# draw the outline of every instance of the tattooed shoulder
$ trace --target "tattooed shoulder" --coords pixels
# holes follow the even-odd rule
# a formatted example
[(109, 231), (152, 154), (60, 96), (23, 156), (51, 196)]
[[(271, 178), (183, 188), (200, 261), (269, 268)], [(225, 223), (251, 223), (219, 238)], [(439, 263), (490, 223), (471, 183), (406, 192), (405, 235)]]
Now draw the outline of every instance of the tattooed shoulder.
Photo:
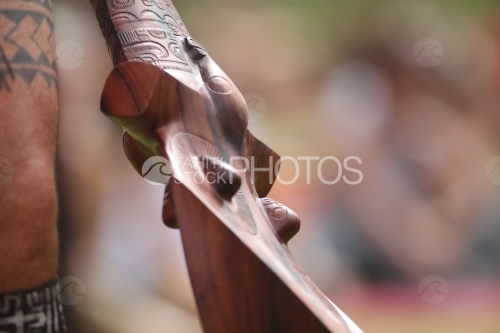
[(28, 84), (32, 83), (36, 75), (41, 75), (49, 85), (56, 81), (57, 75), (56, 67), (54, 31), (50, 0), (0, 0), (0, 89), (5, 88), (10, 89), (6, 80), (9, 76), (13, 79), (22, 79)]

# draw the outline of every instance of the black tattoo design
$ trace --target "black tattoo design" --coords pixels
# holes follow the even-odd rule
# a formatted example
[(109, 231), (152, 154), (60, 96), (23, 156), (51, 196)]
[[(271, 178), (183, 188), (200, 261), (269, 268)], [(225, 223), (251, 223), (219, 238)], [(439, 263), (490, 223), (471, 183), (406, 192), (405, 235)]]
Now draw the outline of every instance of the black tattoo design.
[(57, 283), (57, 279), (36, 289), (0, 295), (0, 332), (5, 333), (67, 333), (62, 306), (58, 299), (60, 293)]
[(6, 80), (9, 76), (22, 79), (30, 85), (37, 74), (41, 75), (49, 85), (56, 80), (57, 75), (56, 64), (54, 31), (50, 0), (0, 0), (0, 89), (4, 87), (8, 88)]

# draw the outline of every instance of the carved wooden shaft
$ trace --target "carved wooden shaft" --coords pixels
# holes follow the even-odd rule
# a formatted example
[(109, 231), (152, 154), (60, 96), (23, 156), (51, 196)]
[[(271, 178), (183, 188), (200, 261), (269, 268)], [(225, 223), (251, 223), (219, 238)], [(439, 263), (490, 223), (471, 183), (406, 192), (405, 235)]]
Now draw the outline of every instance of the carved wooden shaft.
[[(185, 26), (171, 1), (167, 0), (92, 0), (92, 4), (107, 42), (114, 64), (126, 61), (138, 61), (147, 62), (166, 70), (178, 70), (192, 73), (190, 58), (196, 61), (202, 60), (207, 54), (201, 45), (191, 38)], [(297, 233), (300, 226), (300, 221), (295, 213), (275, 201), (267, 199), (262, 202), (278, 235), (286, 243)], [(200, 73), (203, 79), (212, 91), (223, 93), (231, 90), (231, 86), (223, 79), (217, 76), (213, 76), (209, 68), (204, 70), (202, 66)], [(125, 133), (124, 138), (124, 145), (127, 156), (130, 160), (147, 160), (147, 154)], [(172, 199), (168, 186), (164, 198), (163, 217), (164, 223), (170, 227), (177, 228)], [(213, 186), (217, 185), (216, 191), (229, 198), (236, 192), (237, 188), (233, 191), (234, 187), (224, 182), (216, 181)], [(215, 174), (214, 170), (206, 170), (208, 175)], [(181, 44), (185, 44), (188, 53), (186, 54)]]
[[(275, 176), (257, 175), (253, 183), (246, 168), (227, 164), (234, 157), (254, 161), (257, 168), (269, 168), (280, 156), (248, 132), (248, 108), (241, 92), (199, 44), (191, 38), (170, 0), (91, 0), (116, 67), (106, 81), (101, 101), (101, 111), (126, 130), (123, 140), (126, 155), (139, 174), (147, 158), (159, 155), (170, 160), (173, 176), (164, 196), (163, 219), (167, 226), (180, 228), (194, 292), (204, 329), (208, 333), (301, 332), (328, 332), (343, 333), (360, 331), (313, 283), (290, 252), (286, 244), (298, 231), (301, 223), (295, 213), (271, 199), (260, 199), (270, 192)], [(196, 175), (204, 176), (201, 182), (191, 179)]]
[(189, 34), (171, 0), (90, 0), (96, 14), (103, 33), (106, 39), (111, 56), (115, 65), (124, 61), (138, 60), (150, 63), (164, 69), (173, 69), (188, 72), (192, 71), (191, 66), (180, 44)]

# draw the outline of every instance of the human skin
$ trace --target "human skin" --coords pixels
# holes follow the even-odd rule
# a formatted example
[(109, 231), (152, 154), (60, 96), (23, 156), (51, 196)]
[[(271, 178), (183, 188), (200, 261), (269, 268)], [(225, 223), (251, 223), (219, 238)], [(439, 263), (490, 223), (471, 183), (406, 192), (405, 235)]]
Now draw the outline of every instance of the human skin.
[(58, 257), (58, 241), (56, 224), (57, 216), (57, 198), (55, 180), (55, 158), (58, 118), (57, 72), (55, 62), (55, 44), (50, 1), (32, 0), (1, 0), (0, 5), (0, 216), (0, 294), (7, 292), (36, 287), (49, 281), (56, 276)]

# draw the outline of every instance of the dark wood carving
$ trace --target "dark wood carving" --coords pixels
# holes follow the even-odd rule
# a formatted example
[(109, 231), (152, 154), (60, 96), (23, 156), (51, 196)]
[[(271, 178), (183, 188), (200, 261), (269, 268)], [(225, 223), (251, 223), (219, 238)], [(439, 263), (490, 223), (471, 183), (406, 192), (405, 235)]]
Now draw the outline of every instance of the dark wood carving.
[(123, 141), (125, 152), (135, 169), (140, 173), (144, 162), (152, 156), (162, 156), (170, 162), (174, 176), (166, 186), (162, 219), (167, 226), (180, 229), (193, 289), (205, 332), (211, 333), (290, 332), (361, 332), (313, 283), (289, 251), (287, 243), (299, 231), (300, 221), (296, 214), (285, 206), (265, 197), (272, 187), (276, 174), (256, 173), (253, 180), (246, 161), (252, 161), (256, 168), (269, 168), (279, 161), (279, 156), (247, 131), (248, 112), (245, 100), (233, 82), (217, 65), (202, 46), (191, 37), (170, 0), (94, 0), (93, 5), (116, 67), (107, 79), (101, 101), (101, 109), (106, 115), (125, 129)]

